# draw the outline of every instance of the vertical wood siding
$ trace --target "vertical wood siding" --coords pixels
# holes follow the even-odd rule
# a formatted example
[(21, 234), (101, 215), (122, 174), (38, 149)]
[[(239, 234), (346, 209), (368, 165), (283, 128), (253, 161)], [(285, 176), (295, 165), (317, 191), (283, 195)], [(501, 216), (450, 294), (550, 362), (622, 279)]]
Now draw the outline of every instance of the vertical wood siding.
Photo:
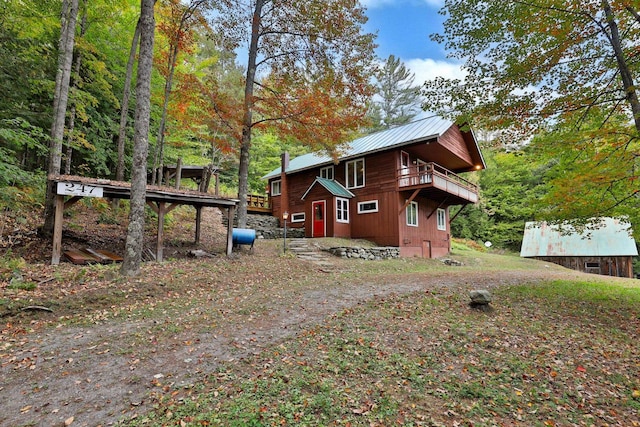
[[(632, 263), (633, 257), (627, 256), (593, 257), (567, 256), (565, 257), (533, 257), (536, 259), (557, 264), (567, 268), (583, 272), (611, 276), (633, 278), (633, 265)], [(597, 265), (599, 267), (588, 267), (588, 264)]]

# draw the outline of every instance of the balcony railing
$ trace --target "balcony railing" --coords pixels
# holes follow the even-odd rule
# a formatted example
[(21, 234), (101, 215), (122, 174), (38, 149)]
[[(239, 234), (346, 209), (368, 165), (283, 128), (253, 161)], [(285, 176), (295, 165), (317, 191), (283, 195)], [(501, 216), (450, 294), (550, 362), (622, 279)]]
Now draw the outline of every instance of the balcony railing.
[(461, 198), (474, 203), (478, 201), (479, 193), (479, 189), (477, 185), (446, 169), (434, 163), (425, 163), (418, 165), (412, 165), (411, 167), (398, 170), (398, 185), (401, 190), (404, 189), (437, 188), (447, 193)]
[(253, 212), (271, 212), (271, 207), (269, 202), (270, 200), (268, 196), (256, 195), (249, 194), (247, 197), (247, 203), (248, 211)]

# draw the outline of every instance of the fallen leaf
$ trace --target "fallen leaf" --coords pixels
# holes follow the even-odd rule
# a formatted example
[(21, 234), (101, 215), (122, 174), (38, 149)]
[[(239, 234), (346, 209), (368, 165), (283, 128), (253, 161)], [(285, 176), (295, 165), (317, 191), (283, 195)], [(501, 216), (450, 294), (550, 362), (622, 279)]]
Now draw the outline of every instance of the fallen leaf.
[(70, 426), (74, 421), (74, 417), (73, 416), (68, 418), (64, 421), (64, 425), (66, 426)]

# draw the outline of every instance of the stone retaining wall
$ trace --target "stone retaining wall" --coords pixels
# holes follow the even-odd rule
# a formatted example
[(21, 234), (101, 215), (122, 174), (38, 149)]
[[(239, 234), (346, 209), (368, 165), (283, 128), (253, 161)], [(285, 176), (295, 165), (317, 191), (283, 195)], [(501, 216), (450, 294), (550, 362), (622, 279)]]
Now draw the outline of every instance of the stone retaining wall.
[[(284, 237), (284, 229), (280, 227), (278, 218), (268, 215), (248, 214), (247, 219), (247, 228), (256, 230), (256, 238), (273, 239), (279, 239)], [(304, 228), (291, 228), (287, 227), (287, 238), (301, 238), (305, 236), (305, 232)], [(223, 223), (226, 227), (228, 220), (224, 214), (223, 217)], [(237, 226), (237, 217), (234, 217), (234, 226)]]
[(373, 247), (369, 248), (355, 247), (333, 247), (325, 250), (337, 256), (344, 258), (359, 258), (367, 260), (378, 260), (394, 258), (400, 258), (400, 249), (397, 247)]

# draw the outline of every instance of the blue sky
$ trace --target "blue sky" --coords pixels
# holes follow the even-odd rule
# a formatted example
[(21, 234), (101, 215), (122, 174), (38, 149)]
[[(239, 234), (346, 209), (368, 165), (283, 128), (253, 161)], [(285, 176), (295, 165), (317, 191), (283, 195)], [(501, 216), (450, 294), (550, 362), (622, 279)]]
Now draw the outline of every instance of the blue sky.
[(400, 58), (411, 71), (416, 74), (415, 83), (420, 84), (439, 75), (449, 77), (463, 77), (462, 73), (457, 63), (447, 58), (443, 46), (431, 41), (428, 35), (442, 32), (444, 17), (438, 13), (445, 0), (361, 0), (362, 5), (366, 6), (369, 20), (365, 27), (368, 32), (377, 32), (378, 36), (376, 41), (379, 46), (376, 52), (383, 60), (392, 54)]

